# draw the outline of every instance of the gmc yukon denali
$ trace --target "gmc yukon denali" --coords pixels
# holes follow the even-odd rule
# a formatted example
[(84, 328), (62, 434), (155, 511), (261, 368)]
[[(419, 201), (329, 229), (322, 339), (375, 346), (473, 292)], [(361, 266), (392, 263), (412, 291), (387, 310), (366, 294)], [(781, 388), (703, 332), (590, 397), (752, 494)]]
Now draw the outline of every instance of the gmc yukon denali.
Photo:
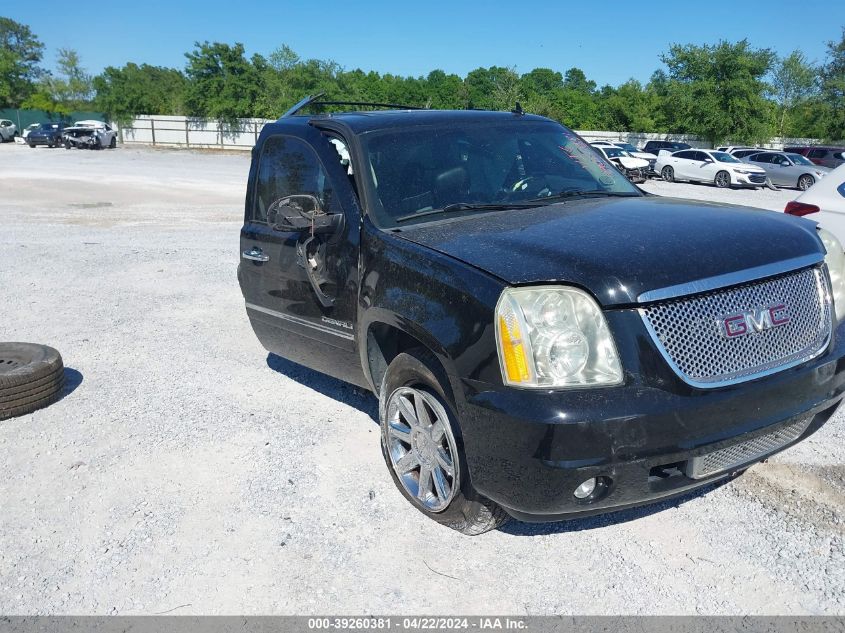
[(452, 111), (394, 109), (304, 115), (310, 98), (264, 128), (253, 150), (240, 243), (238, 277), (253, 330), (269, 352), (373, 391), (379, 399), (380, 442), (387, 467), (402, 496), (429, 518), (467, 534), (481, 534), (513, 517), (525, 521), (550, 521), (612, 511), (670, 497), (729, 477), (816, 432), (835, 412), (845, 389), (845, 254), (835, 237), (805, 219), (760, 210), (652, 196), (643, 193), (575, 133), (554, 121), (522, 112)]

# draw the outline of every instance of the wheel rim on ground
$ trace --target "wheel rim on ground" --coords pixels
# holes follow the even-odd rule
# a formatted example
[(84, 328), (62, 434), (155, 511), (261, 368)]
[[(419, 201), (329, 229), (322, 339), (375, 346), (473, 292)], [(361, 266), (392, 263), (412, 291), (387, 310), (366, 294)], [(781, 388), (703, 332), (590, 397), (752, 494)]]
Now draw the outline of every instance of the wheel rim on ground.
[(669, 181), (673, 181), (673, 172), (672, 168), (667, 166), (662, 170), (661, 175), (664, 180)]
[(723, 188), (727, 187), (730, 183), (730, 179), (727, 173), (723, 172), (719, 172), (716, 177), (716, 182), (717, 186)]
[(804, 175), (800, 178), (799, 183), (799, 188), (804, 191), (810, 188), (814, 182), (811, 176)]
[(424, 391), (409, 387), (401, 387), (392, 393), (387, 404), (387, 449), (392, 467), (398, 479), (407, 493), (415, 502), (428, 511), (439, 512), (447, 508), (458, 491), (460, 478), (456, 447), (445, 409), (435, 397)]

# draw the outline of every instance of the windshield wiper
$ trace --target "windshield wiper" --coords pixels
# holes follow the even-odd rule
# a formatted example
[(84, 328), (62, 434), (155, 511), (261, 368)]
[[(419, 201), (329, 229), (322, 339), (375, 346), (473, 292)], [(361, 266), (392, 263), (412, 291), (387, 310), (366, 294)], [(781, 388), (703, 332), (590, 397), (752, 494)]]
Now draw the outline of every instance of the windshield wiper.
[(640, 194), (635, 192), (621, 192), (601, 190), (579, 190), (574, 191), (563, 191), (547, 196), (531, 199), (532, 202), (552, 201), (557, 200), (574, 197), (591, 196), (591, 195), (615, 197), (639, 197)]
[(410, 220), (431, 215), (447, 213), (459, 211), (494, 211), (515, 209), (522, 208), (533, 208), (539, 206), (535, 201), (528, 202), (496, 203), (455, 203), (449, 204), (441, 208), (433, 209), (399, 217), (394, 222), (401, 223)]

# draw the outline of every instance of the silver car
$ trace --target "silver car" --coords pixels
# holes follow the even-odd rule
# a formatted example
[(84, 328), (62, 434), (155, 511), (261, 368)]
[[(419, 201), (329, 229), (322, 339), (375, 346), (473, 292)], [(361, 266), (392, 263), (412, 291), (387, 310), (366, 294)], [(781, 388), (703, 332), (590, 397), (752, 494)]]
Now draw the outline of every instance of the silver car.
[(800, 154), (785, 152), (765, 151), (741, 157), (741, 161), (763, 168), (772, 184), (777, 186), (788, 187), (795, 187), (803, 191), (807, 190), (816, 182), (830, 172), (829, 168), (816, 165)]

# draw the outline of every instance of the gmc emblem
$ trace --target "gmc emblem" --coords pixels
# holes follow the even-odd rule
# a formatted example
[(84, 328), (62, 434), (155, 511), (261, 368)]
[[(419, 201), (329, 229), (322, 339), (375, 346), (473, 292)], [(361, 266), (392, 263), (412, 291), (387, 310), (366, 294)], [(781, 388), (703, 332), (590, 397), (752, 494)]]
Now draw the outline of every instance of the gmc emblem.
[(790, 320), (786, 307), (783, 303), (763, 308), (750, 310), (719, 318), (716, 322), (723, 337), (732, 338), (760, 332), (787, 324)]

